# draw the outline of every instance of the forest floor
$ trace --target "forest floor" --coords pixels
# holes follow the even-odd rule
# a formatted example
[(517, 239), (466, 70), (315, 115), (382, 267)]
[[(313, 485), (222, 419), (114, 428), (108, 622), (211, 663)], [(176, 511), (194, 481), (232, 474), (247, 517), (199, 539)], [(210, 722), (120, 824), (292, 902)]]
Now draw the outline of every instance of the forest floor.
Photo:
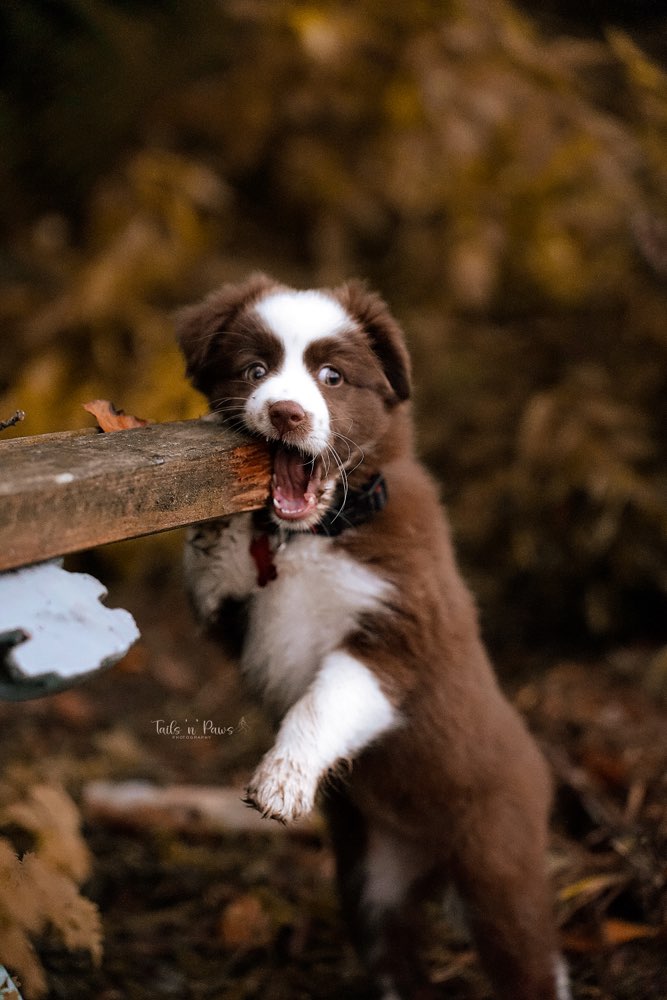
[[(333, 863), (324, 832), (317, 824), (297, 835), (274, 826), (265, 833), (182, 830), (159, 822), (111, 823), (83, 809), (85, 838), (93, 856), (93, 874), (83, 891), (99, 905), (104, 923), (104, 957), (98, 969), (84, 953), (69, 954), (54, 938), (37, 943), (53, 1000), (180, 998), (232, 1000), (360, 1000), (370, 995), (340, 922), (333, 885)], [(551, 861), (563, 947), (571, 968), (575, 1000), (667, 1000), (667, 733), (664, 695), (665, 653), (638, 647), (618, 650), (594, 661), (575, 658), (548, 663), (528, 660), (510, 675), (500, 665), (509, 693), (526, 718), (553, 766), (557, 785)], [(91, 782), (142, 779), (161, 785), (227, 785), (241, 788), (270, 739), (269, 726), (241, 694), (235, 672), (212, 645), (199, 640), (180, 588), (169, 585), (156, 596), (129, 590), (108, 600), (132, 610), (142, 631), (142, 640), (118, 666), (61, 695), (19, 704), (0, 703), (1, 768), (34, 772), (34, 780), (61, 783), (80, 804)], [(439, 919), (426, 951), (433, 980), (450, 1000), (482, 1000), (491, 996), (469, 943)], [(186, 741), (159, 728), (157, 719), (199, 732), (207, 720), (219, 732)]]

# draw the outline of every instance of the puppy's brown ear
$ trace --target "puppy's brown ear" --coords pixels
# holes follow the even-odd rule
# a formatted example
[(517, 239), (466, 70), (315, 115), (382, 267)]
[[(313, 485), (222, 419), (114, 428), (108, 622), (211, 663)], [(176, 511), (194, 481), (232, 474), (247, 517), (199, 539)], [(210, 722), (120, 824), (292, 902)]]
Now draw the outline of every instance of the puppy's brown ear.
[(336, 296), (347, 311), (364, 329), (369, 339), (371, 347), (379, 360), (393, 393), (390, 402), (395, 403), (408, 399), (411, 393), (411, 365), (402, 330), (391, 314), (387, 305), (377, 293), (369, 291), (362, 281), (352, 280), (336, 290)]
[(256, 272), (243, 282), (236, 284), (226, 284), (206, 297), (202, 302), (181, 309), (175, 316), (176, 335), (186, 360), (186, 372), (195, 387), (205, 394), (210, 395), (219, 374), (217, 367), (219, 343), (225, 331), (242, 309), (249, 305), (276, 286), (276, 282), (268, 276), (260, 272)]

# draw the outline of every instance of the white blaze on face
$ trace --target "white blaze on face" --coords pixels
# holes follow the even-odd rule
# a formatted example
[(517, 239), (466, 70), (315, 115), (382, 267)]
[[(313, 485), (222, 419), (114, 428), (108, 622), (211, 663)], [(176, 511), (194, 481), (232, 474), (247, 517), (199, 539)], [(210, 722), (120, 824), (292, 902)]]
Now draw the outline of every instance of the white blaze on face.
[(265, 326), (283, 343), (284, 357), (280, 369), (262, 380), (246, 403), (246, 418), (251, 428), (263, 435), (274, 437), (275, 433), (268, 415), (269, 406), (278, 401), (293, 401), (301, 405), (310, 418), (311, 433), (303, 443), (304, 448), (314, 454), (321, 452), (330, 441), (330, 424), (328, 408), (315, 378), (306, 367), (304, 355), (309, 345), (319, 339), (338, 336), (351, 324), (350, 317), (336, 300), (323, 293), (312, 291), (287, 291), (268, 295), (255, 306), (255, 311)]

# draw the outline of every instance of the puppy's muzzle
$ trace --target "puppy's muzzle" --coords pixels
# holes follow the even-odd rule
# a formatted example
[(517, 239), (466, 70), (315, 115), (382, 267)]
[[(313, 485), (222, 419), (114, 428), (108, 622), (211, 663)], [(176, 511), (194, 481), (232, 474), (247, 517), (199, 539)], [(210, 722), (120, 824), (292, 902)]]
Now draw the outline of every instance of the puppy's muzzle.
[(271, 404), (268, 409), (269, 420), (278, 433), (280, 439), (289, 438), (296, 430), (306, 431), (310, 424), (309, 418), (302, 406), (297, 401), (283, 400)]

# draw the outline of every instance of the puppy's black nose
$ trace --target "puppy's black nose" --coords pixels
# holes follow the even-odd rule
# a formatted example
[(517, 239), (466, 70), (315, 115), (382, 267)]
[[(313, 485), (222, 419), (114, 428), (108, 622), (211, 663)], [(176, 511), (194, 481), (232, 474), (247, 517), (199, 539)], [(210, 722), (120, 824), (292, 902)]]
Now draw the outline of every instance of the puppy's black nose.
[(306, 412), (297, 402), (288, 400), (275, 402), (270, 406), (268, 412), (270, 421), (281, 436), (285, 436), (288, 432), (293, 430), (306, 420)]

